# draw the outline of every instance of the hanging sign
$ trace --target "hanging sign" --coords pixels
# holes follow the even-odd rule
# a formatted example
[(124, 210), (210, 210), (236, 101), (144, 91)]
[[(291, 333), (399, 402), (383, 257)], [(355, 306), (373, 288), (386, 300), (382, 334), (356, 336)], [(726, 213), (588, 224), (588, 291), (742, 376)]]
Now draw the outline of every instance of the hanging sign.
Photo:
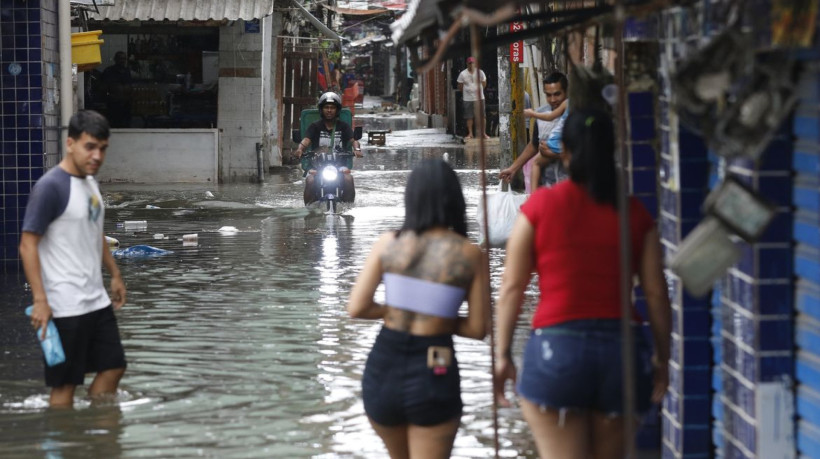
[[(524, 47), (523, 41), (516, 41), (510, 44), (510, 62), (515, 63), (523, 63), (524, 61), (523, 49)], [(510, 26), (510, 32), (513, 33), (523, 30), (523, 24), (520, 22), (512, 22)]]

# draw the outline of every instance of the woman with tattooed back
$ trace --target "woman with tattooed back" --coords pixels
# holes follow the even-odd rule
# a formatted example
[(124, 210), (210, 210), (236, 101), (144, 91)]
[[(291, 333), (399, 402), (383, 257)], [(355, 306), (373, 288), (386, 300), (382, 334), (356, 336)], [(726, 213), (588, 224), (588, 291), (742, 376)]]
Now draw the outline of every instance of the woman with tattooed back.
[[(400, 230), (382, 235), (374, 246), (351, 292), (348, 311), (353, 318), (384, 319), (384, 325), (367, 360), (362, 385), (365, 412), (377, 434), (382, 438), (392, 458), (422, 457), (427, 458), (449, 458), (462, 413), (458, 365), (453, 350), (453, 334), (481, 340), (486, 336), (489, 319), (489, 307), (482, 294), (481, 252), (466, 237), (465, 202), (456, 173), (442, 160), (425, 160), (411, 172), (405, 192), (405, 220)], [(382, 281), (385, 285), (385, 306), (373, 301), (374, 292)], [(466, 317), (458, 314), (464, 299), (468, 304)]]

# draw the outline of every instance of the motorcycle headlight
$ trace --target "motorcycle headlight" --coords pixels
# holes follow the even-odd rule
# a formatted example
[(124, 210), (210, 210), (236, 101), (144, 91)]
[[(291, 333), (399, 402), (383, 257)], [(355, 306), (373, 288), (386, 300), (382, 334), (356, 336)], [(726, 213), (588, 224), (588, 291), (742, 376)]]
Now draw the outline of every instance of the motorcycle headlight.
[(338, 170), (333, 166), (327, 166), (322, 169), (322, 178), (326, 181), (335, 181), (338, 176)]

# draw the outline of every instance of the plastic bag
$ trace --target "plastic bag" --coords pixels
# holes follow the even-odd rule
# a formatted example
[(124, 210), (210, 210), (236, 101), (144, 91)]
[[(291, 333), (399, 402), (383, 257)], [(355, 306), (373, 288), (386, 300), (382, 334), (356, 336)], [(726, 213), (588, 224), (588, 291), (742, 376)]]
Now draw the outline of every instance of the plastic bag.
[(122, 249), (119, 249), (112, 251), (112, 255), (116, 258), (140, 258), (160, 256), (175, 253), (172, 251), (166, 250), (146, 245), (134, 245), (134, 246)]
[[(42, 339), (42, 329), (37, 329), (36, 333), (37, 338), (40, 342), (43, 351), (47, 366), (52, 367), (65, 362), (65, 356), (57, 328), (52, 319), (49, 319), (46, 326), (46, 337)], [(31, 316), (33, 305), (29, 305), (25, 310), (26, 316)]]
[(477, 219), (479, 226), (480, 239), (479, 244), (484, 244), (487, 240), (490, 247), (504, 247), (509, 237), (516, 219), (520, 211), (520, 206), (528, 199), (528, 195), (516, 193), (512, 191), (502, 191), (502, 183), (499, 183), (498, 191), (487, 196), (488, 226), (489, 237), (484, 236), (484, 216), (483, 207), (480, 203), (477, 210)]

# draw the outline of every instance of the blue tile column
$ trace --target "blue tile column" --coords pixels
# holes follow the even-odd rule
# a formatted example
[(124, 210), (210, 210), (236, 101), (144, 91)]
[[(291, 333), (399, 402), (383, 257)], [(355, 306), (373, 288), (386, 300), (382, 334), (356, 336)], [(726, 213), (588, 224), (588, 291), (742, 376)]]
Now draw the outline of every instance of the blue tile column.
[[(658, 175), (657, 140), (655, 125), (655, 109), (656, 93), (654, 89), (649, 91), (629, 92), (628, 97), (629, 137), (627, 144), (629, 151), (629, 162), (627, 166), (629, 174), (629, 192), (643, 203), (656, 221), (659, 213), (658, 194)], [(636, 444), (638, 448), (659, 450), (661, 431), (659, 412), (653, 411), (646, 416), (637, 434)], [(635, 305), (642, 317), (648, 318), (646, 299), (641, 288), (636, 288), (634, 293)], [(644, 332), (651, 342), (651, 331), (648, 324)]]
[(736, 177), (767, 198), (777, 207), (777, 216), (761, 239), (753, 245), (737, 240), (743, 257), (728, 272), (721, 283), (719, 295), (715, 295), (716, 334), (713, 339), (721, 346), (715, 369), (720, 390), (719, 411), (720, 422), (714, 426), (719, 429), (718, 456), (730, 458), (759, 458), (760, 436), (767, 433), (760, 430), (763, 413), (756, 413), (759, 383), (793, 380), (793, 321), (792, 316), (793, 268), (791, 191), (792, 187), (792, 144), (789, 125), (777, 135), (764, 152), (762, 161), (758, 166), (747, 160), (737, 159), (725, 162), (726, 174)]
[(18, 247), (21, 224), (29, 193), (34, 182), (44, 173), (46, 166), (56, 164), (58, 131), (47, 127), (56, 127), (59, 107), (56, 103), (57, 71), (56, 0), (0, 0), (0, 231), (0, 263), (3, 271), (16, 271), (19, 267)]
[[(707, 194), (710, 168), (707, 148), (704, 141), (681, 125), (672, 103), (673, 97), (670, 79), (675, 72), (676, 62), (697, 47), (701, 30), (687, 30), (679, 25), (698, 27), (694, 9), (672, 8), (661, 13), (658, 111), (659, 119), (660, 159), (659, 170), (660, 186), (658, 226), (664, 251), (668, 259), (675, 254), (684, 238), (702, 220), (701, 205)], [(709, 299), (693, 298), (686, 293), (680, 280), (673, 272), (666, 271), (672, 310), (672, 326), (671, 353), (669, 365), (670, 387), (662, 408), (662, 458), (710, 458), (712, 453), (711, 432), (711, 369), (712, 349), (710, 339), (710, 314)]]
[[(672, 310), (672, 330), (669, 392), (663, 403), (663, 458), (709, 458), (711, 453), (710, 430), (711, 370), (710, 311), (708, 298), (693, 298), (685, 292), (679, 278), (671, 272), (667, 272)], [(708, 153), (703, 141), (680, 125), (672, 112), (671, 116), (661, 117), (669, 122), (662, 126), (661, 163), (661, 208), (659, 223), (662, 243), (667, 254), (674, 254), (685, 237), (701, 220), (701, 204), (705, 198), (709, 171)], [(669, 111), (668, 100), (661, 100), (662, 109)], [(678, 155), (672, 154), (671, 147), (677, 143)]]
[(793, 128), (796, 139), (792, 164), (795, 175), (792, 198), (796, 212), (794, 217), (793, 238), (796, 244), (794, 266), (797, 281), (795, 286), (796, 330), (795, 338), (797, 350), (795, 359), (796, 397), (796, 411), (798, 418), (796, 429), (797, 448), (802, 457), (820, 457), (820, 117), (817, 110), (820, 105), (820, 63), (815, 56), (813, 61), (807, 62), (798, 84), (800, 101), (795, 113)]

